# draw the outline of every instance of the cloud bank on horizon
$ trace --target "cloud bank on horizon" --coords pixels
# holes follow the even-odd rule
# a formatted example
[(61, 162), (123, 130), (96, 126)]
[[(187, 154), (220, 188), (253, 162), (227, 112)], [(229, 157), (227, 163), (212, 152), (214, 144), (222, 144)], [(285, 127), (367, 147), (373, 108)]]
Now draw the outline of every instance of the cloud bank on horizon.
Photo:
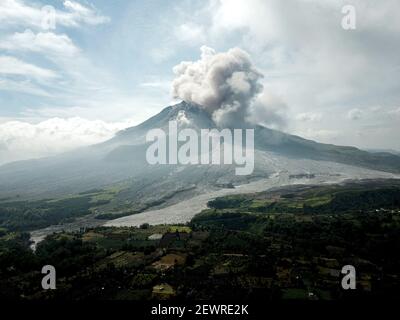
[(35, 124), (19, 121), (10, 121), (0, 125), (0, 165), (8, 162), (50, 156), (77, 148), (105, 141), (113, 137), (115, 133), (128, 127), (132, 126), (132, 122), (128, 121), (122, 122), (111, 123), (99, 120), (91, 121), (77, 117), (67, 119), (53, 118)]

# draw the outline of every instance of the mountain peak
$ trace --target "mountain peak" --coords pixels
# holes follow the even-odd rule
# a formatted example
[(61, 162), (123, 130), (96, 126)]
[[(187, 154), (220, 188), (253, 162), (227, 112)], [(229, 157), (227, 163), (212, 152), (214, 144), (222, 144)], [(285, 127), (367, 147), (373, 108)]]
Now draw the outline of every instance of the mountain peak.
[[(260, 125), (252, 126), (255, 131), (255, 148), (259, 150), (276, 153), (290, 158), (309, 159), (327, 161), (353, 165), (371, 169), (380, 170), (391, 172), (400, 172), (400, 157), (395, 155), (386, 153), (372, 154), (353, 147), (338, 146), (320, 143), (289, 134), (276, 130), (270, 129)], [(176, 104), (166, 107), (161, 112), (145, 121), (137, 126), (129, 128), (120, 132), (112, 139), (101, 145), (108, 145), (111, 147), (121, 145), (139, 145), (144, 143), (147, 132), (152, 129), (162, 129), (166, 132), (168, 132), (169, 121), (178, 121), (179, 128), (191, 128), (197, 130), (218, 128), (211, 116), (204, 108), (198, 105), (184, 101), (182, 101)]]
[(184, 127), (190, 127), (194, 129), (209, 128), (215, 128), (216, 126), (209, 113), (204, 110), (200, 105), (195, 104), (184, 101), (182, 101), (176, 104), (166, 107), (159, 113), (138, 125), (121, 131), (112, 139), (109, 141), (122, 140), (131, 141), (135, 140), (139, 137), (145, 136), (148, 131), (152, 129), (158, 129), (156, 128), (164, 129), (168, 127), (169, 121), (177, 121)]
[(191, 111), (199, 109), (203, 109), (200, 105), (182, 100), (182, 101), (176, 104), (171, 106), (172, 109), (176, 109), (183, 110)]
[(180, 115), (186, 115), (186, 117), (191, 118), (196, 118), (199, 116), (211, 120), (211, 116), (205, 111), (203, 107), (197, 104), (192, 103), (184, 101), (181, 101), (181, 102), (166, 108), (161, 112), (164, 112), (164, 110), (168, 110), (168, 113), (169, 121), (177, 120), (176, 118)]
[[(168, 133), (169, 121), (178, 121), (182, 123), (181, 127), (192, 128), (196, 130), (218, 128), (212, 120), (211, 115), (200, 106), (183, 101), (177, 104), (164, 108), (161, 112), (140, 124), (120, 132), (112, 139), (100, 144), (55, 157), (7, 165), (0, 168), (0, 192), (3, 196), (23, 193), (36, 195), (65, 194), (83, 191), (134, 178), (136, 183), (130, 184), (132, 201), (142, 199), (146, 193), (170, 191), (191, 185), (202, 185), (201, 190), (206, 190), (222, 179), (229, 182), (235, 181), (239, 183), (245, 181), (233, 175), (230, 166), (194, 166), (187, 170), (173, 171), (177, 168), (170, 166), (150, 167), (145, 158), (147, 147), (146, 136), (150, 129), (161, 129)], [(260, 126), (254, 126), (255, 168), (254, 178), (271, 175), (271, 173), (288, 172), (292, 174), (307, 172), (329, 174), (340, 174), (346, 170), (355, 177), (366, 168), (400, 174), (400, 157), (392, 154), (366, 152), (353, 147), (347, 147), (323, 144)], [(366, 174), (380, 175), (380, 173), (365, 170)]]

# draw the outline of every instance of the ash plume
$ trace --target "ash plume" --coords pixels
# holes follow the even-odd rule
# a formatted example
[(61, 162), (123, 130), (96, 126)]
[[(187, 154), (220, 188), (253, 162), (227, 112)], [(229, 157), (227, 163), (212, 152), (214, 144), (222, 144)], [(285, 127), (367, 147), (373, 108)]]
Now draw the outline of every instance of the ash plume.
[(201, 50), (201, 58), (196, 61), (185, 61), (175, 66), (173, 70), (176, 76), (172, 84), (172, 91), (174, 98), (179, 98), (187, 102), (195, 103), (203, 108), (212, 115), (214, 122), (220, 126), (243, 126), (246, 122), (249, 115), (250, 107), (258, 94), (262, 92), (263, 87), (260, 81), (263, 76), (251, 63), (249, 55), (244, 51), (238, 48), (232, 48), (226, 52), (216, 53), (214, 49), (202, 45)]

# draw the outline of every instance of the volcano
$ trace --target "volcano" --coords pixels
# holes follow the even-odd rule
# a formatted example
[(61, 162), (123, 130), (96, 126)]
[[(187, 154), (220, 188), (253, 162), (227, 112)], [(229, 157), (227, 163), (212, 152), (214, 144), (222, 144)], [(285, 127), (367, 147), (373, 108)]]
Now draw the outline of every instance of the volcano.
[(261, 126), (253, 126), (255, 139), (255, 162), (253, 174), (246, 176), (238, 176), (234, 174), (235, 165), (151, 165), (147, 163), (145, 156), (149, 143), (146, 142), (146, 135), (149, 130), (158, 128), (167, 130), (170, 121), (176, 121), (180, 128), (191, 128), (196, 130), (217, 128), (210, 115), (201, 106), (184, 102), (167, 107), (158, 114), (138, 125), (119, 132), (111, 139), (103, 143), (79, 149), (53, 157), (12, 163), (0, 166), (0, 198), (5, 198), (36, 199), (52, 198), (85, 192), (94, 189), (114, 188), (118, 191), (113, 199), (103, 209), (107, 211), (118, 211), (133, 207), (150, 207), (175, 203), (210, 191), (225, 188), (232, 188), (273, 176), (280, 176), (283, 182), (311, 180), (316, 182), (325, 182), (341, 179), (392, 177), (400, 173), (400, 157), (389, 153), (370, 153), (353, 147), (341, 146), (320, 143)]

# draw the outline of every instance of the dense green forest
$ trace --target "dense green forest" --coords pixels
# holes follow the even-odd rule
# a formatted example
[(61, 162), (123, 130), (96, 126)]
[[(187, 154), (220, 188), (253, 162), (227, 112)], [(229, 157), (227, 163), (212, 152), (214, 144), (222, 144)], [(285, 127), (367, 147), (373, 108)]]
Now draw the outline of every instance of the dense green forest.
[(278, 194), (271, 192), (254, 194), (250, 196), (236, 195), (219, 198), (209, 202), (209, 207), (217, 209), (238, 208), (244, 208), (254, 212), (273, 213), (340, 213), (384, 208), (398, 208), (400, 205), (400, 186), (396, 182), (392, 183), (383, 183), (377, 187), (372, 187), (367, 184), (356, 185), (338, 188), (336, 185), (330, 186), (296, 186), (287, 189), (287, 193)]
[(5, 202), (0, 202), (0, 227), (4, 228), (10, 231), (26, 231), (46, 227), (50, 225), (71, 221), (77, 217), (86, 215), (90, 213), (89, 209), (94, 205), (91, 202), (91, 197), (87, 196), (78, 197), (58, 200), (25, 201)]

